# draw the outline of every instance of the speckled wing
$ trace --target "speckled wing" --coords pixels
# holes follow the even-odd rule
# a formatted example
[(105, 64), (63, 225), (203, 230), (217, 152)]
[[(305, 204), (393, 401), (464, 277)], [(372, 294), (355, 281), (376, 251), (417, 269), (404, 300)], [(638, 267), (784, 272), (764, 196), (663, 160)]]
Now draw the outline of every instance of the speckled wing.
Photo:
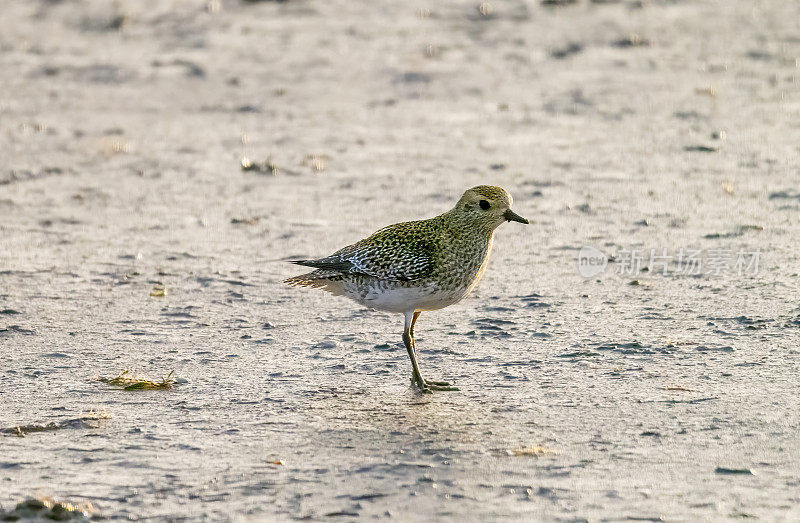
[(431, 235), (431, 231), (420, 225), (424, 222), (408, 222), (392, 225), (379, 230), (371, 236), (352, 245), (343, 248), (331, 255), (322, 259), (297, 261), (298, 264), (341, 273), (364, 275), (384, 280), (397, 281), (412, 281), (422, 279), (431, 274), (433, 270), (436, 237)]

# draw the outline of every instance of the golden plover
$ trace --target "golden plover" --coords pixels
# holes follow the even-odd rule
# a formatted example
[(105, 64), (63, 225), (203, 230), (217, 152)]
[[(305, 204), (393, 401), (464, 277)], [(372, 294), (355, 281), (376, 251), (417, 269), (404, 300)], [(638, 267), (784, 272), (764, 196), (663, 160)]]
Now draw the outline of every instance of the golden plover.
[(487, 266), (495, 228), (507, 221), (530, 223), (511, 210), (512, 199), (510, 194), (501, 187), (482, 185), (467, 190), (452, 210), (433, 218), (390, 225), (354, 244), (343, 248), (328, 257), (312, 260), (297, 260), (292, 263), (315, 268), (314, 271), (284, 280), (287, 284), (323, 289), (335, 295), (344, 296), (373, 309), (401, 313), (405, 316), (403, 340), (412, 364), (412, 382), (423, 391), (438, 390), (459, 390), (446, 382), (425, 380), (420, 373), (414, 339), (414, 326), (421, 312), (440, 309), (458, 302), (468, 295), (481, 279)]

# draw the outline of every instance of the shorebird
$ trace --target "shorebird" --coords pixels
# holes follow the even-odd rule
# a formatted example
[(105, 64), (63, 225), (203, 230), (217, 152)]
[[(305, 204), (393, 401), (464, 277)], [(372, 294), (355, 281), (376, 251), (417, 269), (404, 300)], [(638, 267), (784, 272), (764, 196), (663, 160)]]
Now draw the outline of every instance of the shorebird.
[(404, 314), (405, 320), (403, 338), (412, 366), (412, 383), (425, 393), (434, 390), (459, 390), (448, 382), (427, 380), (422, 377), (419, 367), (414, 338), (414, 326), (421, 312), (437, 310), (459, 302), (468, 295), (481, 279), (486, 269), (496, 228), (507, 220), (526, 224), (530, 222), (511, 210), (512, 196), (501, 187), (482, 185), (468, 189), (450, 211), (429, 219), (399, 223), (382, 228), (367, 238), (343, 248), (324, 258), (307, 260), (295, 260), (290, 263), (311, 267), (317, 270), (284, 280), (291, 285), (323, 289), (335, 295), (347, 297), (368, 308)]

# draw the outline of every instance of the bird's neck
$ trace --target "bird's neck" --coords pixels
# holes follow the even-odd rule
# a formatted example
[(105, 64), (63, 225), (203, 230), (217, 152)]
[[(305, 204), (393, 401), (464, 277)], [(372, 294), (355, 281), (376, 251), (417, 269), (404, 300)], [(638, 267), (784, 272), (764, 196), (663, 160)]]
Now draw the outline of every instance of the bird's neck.
[(470, 221), (463, 220), (463, 218), (451, 211), (440, 216), (447, 225), (446, 228), (450, 237), (450, 241), (454, 244), (465, 246), (467, 251), (474, 252), (484, 251), (487, 255), (491, 247), (495, 228), (487, 226)]
[(455, 208), (439, 216), (455, 229), (468, 238), (479, 239), (483, 242), (488, 242), (493, 235), (496, 228), (495, 224), (481, 222), (467, 219), (460, 213)]

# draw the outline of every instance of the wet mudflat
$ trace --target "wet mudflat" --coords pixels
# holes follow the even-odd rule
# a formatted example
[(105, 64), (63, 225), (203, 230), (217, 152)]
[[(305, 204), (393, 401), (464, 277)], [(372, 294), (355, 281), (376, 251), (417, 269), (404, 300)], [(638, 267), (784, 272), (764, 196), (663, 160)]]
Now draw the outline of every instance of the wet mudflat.
[[(0, 507), (7, 512), (29, 497), (52, 497), (112, 518), (310, 519), (394, 517), (400, 519), (692, 520), (752, 517), (786, 521), (800, 518), (800, 356), (798, 151), (798, 6), (790, 2), (590, 2), (402, 3), (378, 7), (369, 2), (153, 2), (10, 2), (0, 19), (0, 464)], [(418, 395), (411, 389), (400, 316), (363, 310), (346, 300), (281, 284), (298, 269), (275, 260), (327, 254), (388, 224), (447, 211), (467, 186), (496, 183), (514, 194), (516, 210), (536, 223), (499, 228), (488, 273), (474, 295), (455, 307), (422, 315), (416, 330), (424, 375), (456, 381), (462, 392)], [(172, 388), (133, 391), (99, 381), (126, 371), (159, 382), (169, 376)], [(608, 264), (578, 266), (579, 253), (597, 251)]]

